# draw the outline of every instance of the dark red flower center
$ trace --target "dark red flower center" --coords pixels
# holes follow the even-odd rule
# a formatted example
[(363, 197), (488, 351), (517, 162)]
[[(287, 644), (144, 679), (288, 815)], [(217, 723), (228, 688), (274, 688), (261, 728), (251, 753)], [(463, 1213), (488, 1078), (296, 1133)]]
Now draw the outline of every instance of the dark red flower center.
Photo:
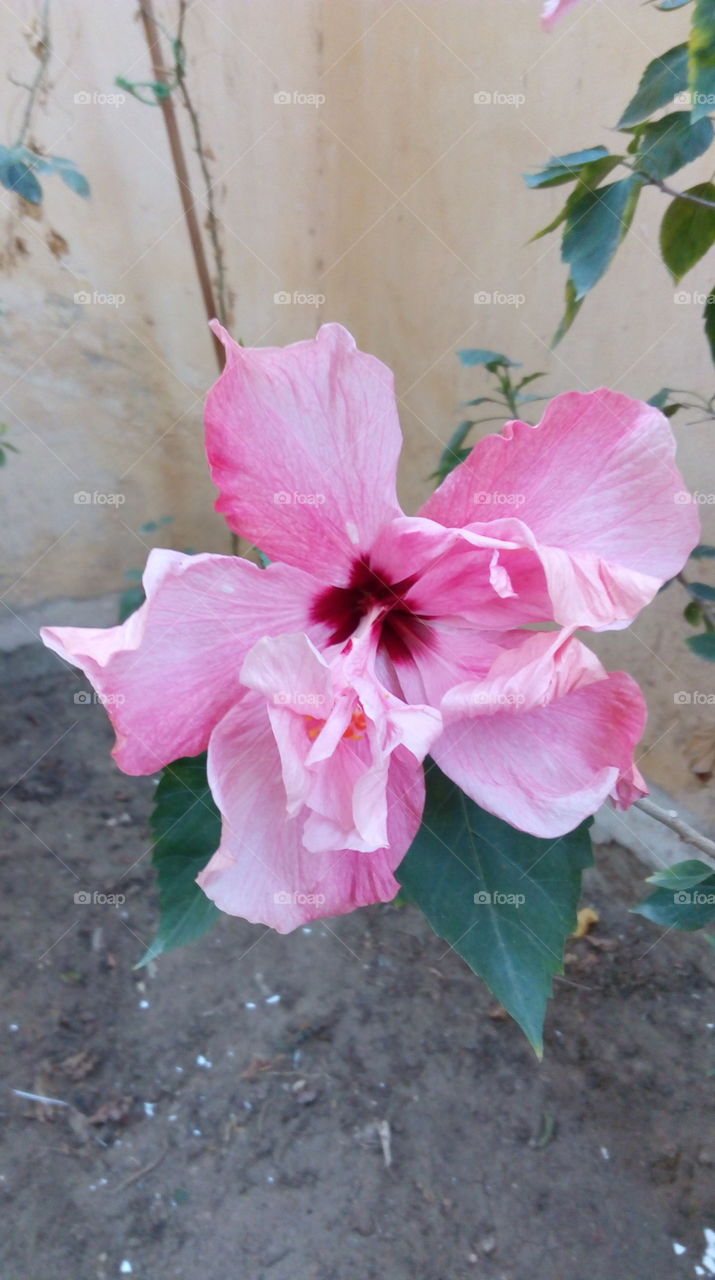
[(415, 644), (428, 641), (429, 630), (425, 623), (405, 602), (404, 598), (416, 580), (416, 574), (392, 584), (385, 574), (370, 565), (368, 557), (354, 561), (347, 587), (328, 587), (316, 598), (311, 611), (311, 621), (326, 625), (330, 630), (329, 644), (344, 643), (355, 633), (363, 618), (377, 607), (382, 611), (377, 624), (381, 628), (380, 642), (394, 662), (408, 661)]

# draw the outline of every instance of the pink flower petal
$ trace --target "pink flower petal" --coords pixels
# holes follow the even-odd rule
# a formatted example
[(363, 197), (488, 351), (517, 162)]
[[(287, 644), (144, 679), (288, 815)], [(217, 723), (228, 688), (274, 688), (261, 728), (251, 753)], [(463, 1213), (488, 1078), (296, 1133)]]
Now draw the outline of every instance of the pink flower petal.
[(613, 794), (623, 806), (644, 792), (642, 782), (633, 762), (633, 752), (645, 726), (646, 710), (642, 692), (626, 673), (606, 673), (593, 655), (579, 642), (560, 633), (527, 633), (523, 645), (497, 658), (485, 681), (468, 683), (448, 693), (442, 703), (446, 727), (431, 753), (442, 770), (480, 805), (515, 826), (541, 837), (557, 837), (572, 829)]
[(278, 750), (262, 698), (252, 691), (227, 715), (213, 733), (209, 748), (209, 778), (212, 792), (223, 817), (222, 845), (198, 878), (198, 883), (222, 911), (273, 927), (282, 934), (316, 918), (346, 913), (374, 902), (391, 900), (399, 889), (393, 873), (409, 847), (419, 827), (424, 801), (423, 770), (402, 747), (392, 754), (387, 792), (387, 829), (390, 846), (371, 852), (335, 848), (327, 852), (307, 852), (302, 841), (302, 817), (285, 816), (285, 793)]
[(261, 636), (279, 631), (310, 628), (309, 615), (317, 584), (306, 572), (275, 564), (263, 570), (243, 559), (206, 554), (190, 556), (167, 550), (151, 550), (143, 580), (147, 602), (122, 625), (104, 630), (66, 627), (43, 629), (42, 638), (47, 646), (84, 671), (106, 707), (118, 738), (113, 753), (119, 767), (129, 774), (147, 774), (184, 755), (195, 755), (206, 748), (211, 731), (240, 693), (239, 672), (246, 652)]
[(377, 682), (374, 672), (375, 641), (369, 621), (362, 633), (328, 664), (304, 634), (261, 639), (248, 654), (241, 672), (242, 682), (268, 699), (268, 716), (278, 745), (290, 817), (304, 808), (307, 814), (302, 840), (309, 851), (324, 852), (343, 847), (365, 852), (376, 850), (387, 844), (387, 788), (391, 754), (402, 746), (420, 763), (441, 730), (441, 715), (429, 706), (407, 706)]
[(394, 481), (401, 440), (391, 372), (378, 360), (357, 350), (352, 336), (338, 324), (323, 325), (315, 339), (280, 348), (243, 349), (216, 323), (213, 328), (226, 346), (227, 362), (225, 370), (209, 394), (206, 407), (207, 450), (213, 478), (221, 493), (217, 506), (234, 530), (262, 548), (270, 558), (301, 567), (338, 583), (346, 579), (355, 557), (368, 549), (381, 526), (400, 512)]
[[(467, 526), (472, 531), (531, 546), (543, 564), (557, 622), (601, 628), (626, 624), (682, 566), (698, 539), (699, 520), (674, 461), (675, 441), (667, 419), (654, 407), (609, 390), (585, 394), (574, 392), (555, 397), (536, 428), (521, 422), (508, 423), (501, 434), (486, 436), (426, 503), (420, 515), (451, 527)], [(508, 570), (507, 554), (499, 557)]]
[(544, 0), (541, 17), (542, 24), (545, 30), (551, 31), (558, 20), (572, 7), (576, 0)]

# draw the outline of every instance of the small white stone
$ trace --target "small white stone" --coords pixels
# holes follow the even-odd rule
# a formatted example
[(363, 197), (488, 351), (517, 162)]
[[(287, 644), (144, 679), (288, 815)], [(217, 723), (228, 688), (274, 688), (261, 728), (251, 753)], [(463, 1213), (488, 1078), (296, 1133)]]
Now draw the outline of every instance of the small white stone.
[(610, 1160), (610, 1153), (606, 1147), (602, 1146), (600, 1149), (601, 1154), (603, 1159), (607, 1161)]
[(678, 1242), (673, 1241), (673, 1249), (676, 1255), (680, 1256), (686, 1252), (686, 1247)]
[(278, 1003), (282, 1000), (280, 994), (274, 994), (266, 998), (265, 1003), (269, 1005), (273, 1005)]
[(150, 1007), (150, 1002), (144, 999), (139, 1002), (139, 1009), (146, 1009)]
[(207, 1059), (203, 1054), (199, 1054), (196, 1059), (196, 1065), (203, 1068), (207, 1069), (211, 1069), (213, 1065), (211, 1061)]
[(120, 1267), (120, 1272), (123, 1274), (130, 1274), (133, 1270), (132, 1265), (130, 1261), (125, 1259), (121, 1262)]
[(257, 1007), (255, 1002), (250, 1002), (250, 1001), (245, 1003), (245, 1008), (248, 1009), (253, 1010)]
[(149, 1117), (153, 1117), (155, 1113), (155, 1103), (144, 1101), (143, 1107), (145, 1114)]

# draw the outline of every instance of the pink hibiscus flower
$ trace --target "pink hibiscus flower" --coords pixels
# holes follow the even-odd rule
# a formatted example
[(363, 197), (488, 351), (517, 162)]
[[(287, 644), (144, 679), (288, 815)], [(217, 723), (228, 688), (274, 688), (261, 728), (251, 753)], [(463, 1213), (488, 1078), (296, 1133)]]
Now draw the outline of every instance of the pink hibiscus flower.
[(547, 31), (550, 31), (559, 19), (566, 11), (572, 7), (576, 0), (544, 0), (541, 17), (542, 24)]
[(641, 692), (629, 675), (607, 673), (573, 630), (625, 626), (681, 566), (698, 538), (696, 509), (683, 501), (670, 426), (659, 410), (611, 391), (557, 396), (536, 428), (517, 421), (481, 441), (414, 518), (402, 514), (394, 485), (401, 438), (391, 373), (376, 358), (359, 352), (346, 329), (330, 323), (313, 339), (282, 348), (242, 349), (216, 324), (227, 353), (226, 368), (207, 398), (208, 458), (230, 528), (262, 548), (272, 562), (265, 570), (238, 558), (152, 550), (144, 577), (146, 603), (121, 626), (106, 630), (49, 627), (44, 642), (84, 671), (105, 702), (116, 732), (115, 759), (126, 773), (145, 774), (208, 748), (208, 779), (223, 821), (221, 844), (198, 881), (222, 910), (287, 931), (304, 921), (395, 896), (394, 872), (419, 828), (424, 799), (423, 759), (427, 754), (480, 805), (537, 836), (558, 837), (590, 814), (609, 796), (625, 806), (644, 789), (632, 757), (647, 714)]

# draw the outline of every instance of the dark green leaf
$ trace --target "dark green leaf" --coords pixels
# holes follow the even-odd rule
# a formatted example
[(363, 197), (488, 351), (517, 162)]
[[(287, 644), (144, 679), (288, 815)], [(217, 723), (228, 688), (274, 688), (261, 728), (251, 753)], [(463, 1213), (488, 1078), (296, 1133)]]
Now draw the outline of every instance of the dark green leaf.
[(670, 49), (660, 57), (653, 59), (647, 66), (642, 76), (636, 93), (624, 111), (616, 127), (622, 129), (643, 122), (657, 110), (673, 102), (675, 94), (688, 89), (688, 44), (684, 43)]
[(509, 367), (521, 367), (519, 362), (515, 362), (504, 355), (487, 349), (465, 349), (456, 353), (462, 365), (468, 367), (498, 365)]
[(538, 188), (557, 185), (577, 179), (581, 168), (584, 164), (604, 158), (608, 155), (607, 149), (601, 145), (579, 151), (565, 154), (561, 156), (551, 158), (542, 169), (533, 174), (523, 174), (526, 185), (531, 188)]
[(691, 2), (691, 0), (660, 0), (660, 2), (656, 4), (656, 8), (662, 11), (669, 11), (678, 9)]
[(128, 587), (121, 593), (119, 598), (118, 617), (119, 622), (122, 623), (130, 616), (145, 602), (145, 594), (141, 583)]
[(688, 931), (698, 930), (715, 919), (715, 874), (709, 866), (696, 860), (688, 860), (649, 877), (649, 882), (658, 885), (656, 892), (644, 902), (633, 908), (634, 912), (665, 928), (675, 928)]
[(699, 582), (689, 582), (687, 588), (690, 594), (697, 600), (703, 601), (707, 603), (715, 601), (715, 588), (706, 584)]
[(587, 822), (559, 840), (542, 840), (515, 829), (479, 808), (431, 762), (427, 768), (427, 797), (423, 825), (396, 874), (408, 897), (419, 906), (433, 927), (486, 983), (526, 1034), (539, 1055), (542, 1050), (543, 1022), (554, 975), (563, 972), (563, 944), (575, 925), (582, 870), (593, 862)]
[(691, 94), (691, 116), (693, 121), (699, 121), (715, 110), (715, 6), (711, 0), (696, 0), (692, 19), (689, 46), (690, 55), (689, 68), (689, 87)]
[(552, 347), (556, 346), (561, 341), (565, 334), (569, 330), (583, 303), (583, 299), (577, 299), (575, 287), (572, 280), (568, 277), (565, 288), (565, 311), (552, 340)]
[(674, 199), (667, 208), (660, 228), (660, 246), (662, 256), (676, 283), (705, 255), (715, 242), (715, 185), (705, 181), (690, 188), (683, 194), (711, 200), (714, 207), (710, 208), (682, 199)]
[(658, 121), (644, 125), (639, 134), (637, 147), (635, 151), (635, 164), (639, 171), (659, 180), (666, 178), (707, 151), (713, 139), (713, 125), (709, 119), (699, 119), (692, 124), (689, 111), (677, 111), (668, 114)]
[(690, 554), (690, 557), (694, 559), (700, 559), (715, 558), (715, 546), (704, 544), (698, 544)]
[(709, 661), (715, 662), (715, 633), (702, 633), (702, 634), (687, 638), (687, 643), (693, 652), (698, 656)]
[(180, 760), (164, 768), (156, 793), (155, 807), (152, 815), (153, 853), (152, 860), (158, 874), (160, 921), (156, 937), (140, 962), (142, 966), (163, 952), (198, 938), (214, 924), (220, 913), (195, 882), (195, 877), (204, 867), (220, 844), (221, 819), (210, 792), (206, 772), (206, 754)]
[(712, 359), (715, 363), (715, 285), (714, 290), (709, 293), (706, 299), (703, 315), (705, 335), (708, 341)]
[(575, 201), (568, 214), (562, 245), (562, 258), (570, 266), (570, 278), (574, 286), (576, 301), (581, 300), (594, 286), (606, 271), (617, 249), (628, 229), (642, 184), (638, 177), (629, 177), (609, 184), (594, 191), (586, 191)]
[(0, 183), (9, 190), (31, 203), (39, 205), (42, 201), (42, 189), (32, 167), (22, 160), (15, 158), (14, 152), (3, 148), (4, 155), (0, 157)]
[(578, 181), (562, 209), (550, 223), (532, 236), (531, 241), (535, 241), (554, 230), (566, 219), (571, 208), (583, 192), (589, 190), (595, 190), (609, 173), (621, 163), (622, 155), (607, 155), (583, 166), (578, 177)]
[(684, 607), (683, 616), (690, 626), (699, 626), (702, 620), (702, 615), (701, 610), (696, 601), (692, 600)]
[(662, 410), (666, 406), (669, 397), (671, 393), (670, 388), (665, 387), (661, 389), (651, 397), (648, 399), (647, 403), (652, 406)]

